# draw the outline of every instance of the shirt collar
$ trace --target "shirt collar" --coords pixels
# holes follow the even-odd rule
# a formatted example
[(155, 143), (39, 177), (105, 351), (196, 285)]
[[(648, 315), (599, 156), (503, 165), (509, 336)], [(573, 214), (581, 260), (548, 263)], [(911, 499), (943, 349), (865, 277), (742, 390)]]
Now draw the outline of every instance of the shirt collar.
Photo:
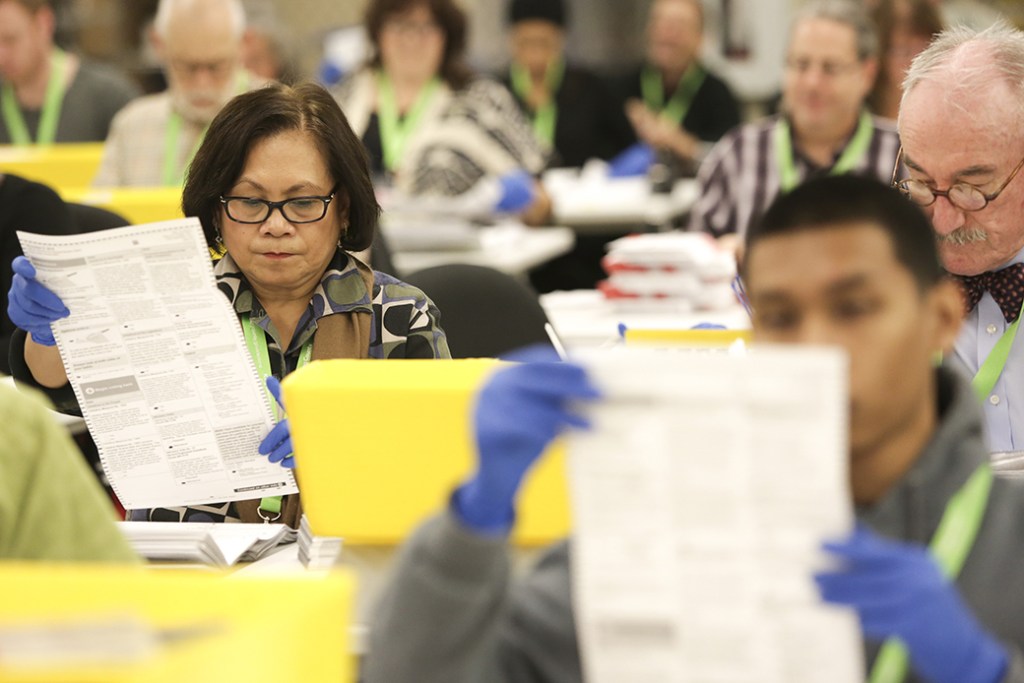
[(1015, 256), (1008, 261), (1002, 265), (994, 269), (996, 271), (1002, 270), (1010, 266), (1020, 263), (1024, 262), (1024, 249), (1021, 249)]
[(791, 147), (794, 154), (794, 158), (799, 160), (810, 168), (814, 172), (821, 172), (832, 168), (838, 161), (855, 136), (859, 128), (864, 109), (862, 108), (858, 112), (854, 125), (839, 147), (834, 150), (830, 164), (826, 166), (822, 166), (805, 155), (798, 144), (796, 130), (792, 120), (786, 113), (780, 114), (788, 123), (791, 133)]

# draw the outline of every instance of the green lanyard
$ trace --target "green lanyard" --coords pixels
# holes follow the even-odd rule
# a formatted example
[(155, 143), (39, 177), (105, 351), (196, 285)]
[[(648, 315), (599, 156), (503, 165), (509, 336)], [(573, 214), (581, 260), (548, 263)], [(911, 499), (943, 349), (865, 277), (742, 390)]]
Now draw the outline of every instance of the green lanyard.
[(440, 86), (440, 80), (436, 77), (431, 79), (421, 90), (416, 100), (404, 118), (400, 121), (394, 90), (389, 77), (382, 71), (378, 76), (378, 120), (385, 168), (392, 171), (397, 167), (409, 137), (417, 127), (427, 107)]
[[(963, 486), (948, 502), (942, 518), (929, 547), (931, 553), (946, 578), (952, 581), (958, 576), (977, 536), (986, 508), (992, 480), (992, 472), (988, 464), (981, 464)], [(909, 666), (908, 654), (905, 647), (898, 639), (890, 638), (883, 645), (876, 659), (869, 678), (869, 683), (900, 683), (905, 679)]]
[(178, 149), (178, 143), (183, 123), (183, 117), (172, 109), (168, 122), (165, 135), (163, 168), (161, 177), (163, 187), (181, 187), (184, 183), (184, 171), (193, 159), (205, 136), (208, 126), (202, 131), (187, 158), (180, 168), (177, 163)]
[(972, 384), (979, 398), (983, 400), (991, 393), (1005, 366), (1024, 312), (1024, 304), (1022, 304), (1021, 312), (1016, 320), (1010, 325), (997, 342), (973, 378)]
[(659, 113), (662, 117), (671, 121), (677, 125), (681, 125), (689, 110), (696, 94), (706, 78), (706, 72), (698, 63), (692, 62), (677, 84), (669, 102), (665, 106), (661, 75), (655, 68), (645, 67), (641, 75), (641, 90), (644, 101), (648, 108)]
[[(790, 127), (786, 118), (780, 118), (774, 129), (774, 144), (780, 178), (780, 187), (783, 193), (790, 191), (800, 183), (794, 159)], [(829, 171), (829, 175), (840, 175), (853, 169), (867, 152), (873, 133), (872, 117), (865, 110), (860, 116), (858, 126), (854, 135), (840, 157)]]
[[(549, 96), (548, 102), (537, 109), (532, 115), (533, 130), (536, 138), (549, 147), (553, 147), (557, 117), (557, 105), (555, 101), (555, 94), (560, 87), (564, 75), (565, 63), (561, 58), (549, 65), (545, 75), (545, 86)], [(520, 65), (513, 63), (510, 67), (510, 78), (513, 89), (523, 102), (527, 101), (531, 85), (527, 70)]]
[[(47, 145), (55, 141), (64, 95), (64, 74), (67, 56), (62, 50), (56, 49), (52, 52), (50, 72), (38, 128), (36, 144)], [(0, 96), (3, 118), (12, 142), (17, 145), (33, 144), (28, 129), (18, 105), (14, 88), (9, 83), (5, 83), (0, 90)]]
[[(261, 378), (265, 379), (272, 374), (265, 333), (252, 324), (249, 315), (245, 314), (241, 318), (241, 323), (248, 350), (254, 361)], [(280, 517), (282, 504), (282, 496), (270, 496), (261, 499), (259, 510), (261, 516), (267, 522)], [(301, 348), (297, 368), (301, 367), (308, 363), (311, 357), (312, 349), (312, 340), (310, 339)], [(277, 402), (266, 390), (275, 413), (275, 417), (278, 421), (281, 417)], [(274, 516), (263, 516), (263, 511)]]

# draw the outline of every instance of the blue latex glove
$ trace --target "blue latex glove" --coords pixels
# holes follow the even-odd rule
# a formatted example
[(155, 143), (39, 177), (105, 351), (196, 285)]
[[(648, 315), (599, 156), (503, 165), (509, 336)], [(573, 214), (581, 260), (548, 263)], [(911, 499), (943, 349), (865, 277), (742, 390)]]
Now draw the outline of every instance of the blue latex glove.
[(495, 207), (496, 212), (517, 213), (526, 209), (535, 200), (536, 196), (533, 177), (524, 170), (519, 169), (505, 174), (498, 179), (501, 191), (501, 196)]
[(19, 328), (29, 333), (35, 342), (48, 346), (54, 346), (55, 342), (50, 325), (55, 321), (68, 316), (70, 312), (59, 297), (36, 279), (36, 270), (25, 256), (18, 256), (12, 261), (13, 280), (8, 295), (8, 314), (13, 323)]
[(701, 322), (691, 327), (690, 329), (697, 330), (724, 330), (728, 328), (724, 325), (708, 322)]
[(542, 358), (499, 370), (485, 384), (479, 394), (474, 414), (478, 460), (476, 474), (455, 492), (452, 501), (453, 512), (466, 527), (484, 534), (506, 533), (514, 520), (514, 500), (525, 473), (552, 441), (569, 426), (584, 429), (590, 426), (585, 419), (572, 411), (570, 401), (599, 398), (599, 393), (591, 384), (583, 368), (575, 364), (558, 361), (554, 351), (547, 347)]
[[(287, 417), (276, 424), (259, 445), (258, 452), (263, 455), (267, 455), (270, 462), (275, 463), (279, 462), (282, 467), (291, 469), (295, 467), (289, 422)], [(283, 411), (284, 407), (281, 397), (280, 383), (275, 376), (267, 376), (266, 381), (266, 386)]]
[(654, 149), (646, 143), (636, 143), (623, 151), (609, 161), (608, 170), (610, 177), (628, 177), (646, 175), (655, 157)]
[(844, 569), (815, 575), (815, 579), (824, 601), (854, 608), (859, 615), (865, 636), (881, 642), (892, 635), (898, 638), (906, 645), (914, 671), (933, 683), (994, 683), (1003, 677), (1008, 661), (1007, 654), (1001, 644), (981, 627), (961, 598), (955, 586), (943, 576), (938, 565), (924, 547), (891, 541), (878, 536), (865, 527), (860, 526), (849, 538), (841, 542), (826, 543), (823, 548), (843, 561)]

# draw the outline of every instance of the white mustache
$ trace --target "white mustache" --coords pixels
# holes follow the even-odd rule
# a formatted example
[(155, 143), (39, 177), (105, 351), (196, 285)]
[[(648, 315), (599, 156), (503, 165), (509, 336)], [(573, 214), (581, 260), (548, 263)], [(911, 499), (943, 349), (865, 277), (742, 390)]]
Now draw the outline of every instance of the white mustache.
[(988, 237), (987, 232), (980, 228), (959, 228), (946, 235), (940, 236), (939, 241), (942, 243), (958, 246), (987, 241)]

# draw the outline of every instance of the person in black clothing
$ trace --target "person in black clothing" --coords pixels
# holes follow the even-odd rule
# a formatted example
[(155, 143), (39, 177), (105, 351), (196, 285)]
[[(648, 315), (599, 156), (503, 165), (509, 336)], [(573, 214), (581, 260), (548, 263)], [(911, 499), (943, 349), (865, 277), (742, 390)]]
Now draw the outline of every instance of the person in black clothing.
[(704, 16), (700, 0), (655, 0), (650, 11), (647, 28), (646, 63), (631, 72), (621, 82), (618, 90), (640, 144), (652, 150), (668, 152), (693, 169), (712, 144), (741, 121), (736, 99), (726, 83), (700, 63), (698, 56), (702, 38)]
[[(69, 209), (57, 194), (47, 186), (12, 175), (0, 175), (0, 265), (0, 291), (6, 292), (11, 288), (13, 275), (10, 265), (15, 258), (23, 254), (16, 231), (55, 235), (77, 234), (78, 230)], [(0, 373), (10, 374), (8, 355), (11, 338), (16, 328), (10, 319), (5, 308), (0, 316)]]
[(618, 106), (610, 88), (597, 76), (584, 68), (566, 63), (564, 52), (567, 16), (563, 0), (511, 0), (508, 6), (509, 45), (513, 60), (500, 79), (513, 93), (542, 145), (551, 152), (550, 166), (580, 167), (591, 158), (609, 159), (633, 142), (634, 134), (622, 108)]

